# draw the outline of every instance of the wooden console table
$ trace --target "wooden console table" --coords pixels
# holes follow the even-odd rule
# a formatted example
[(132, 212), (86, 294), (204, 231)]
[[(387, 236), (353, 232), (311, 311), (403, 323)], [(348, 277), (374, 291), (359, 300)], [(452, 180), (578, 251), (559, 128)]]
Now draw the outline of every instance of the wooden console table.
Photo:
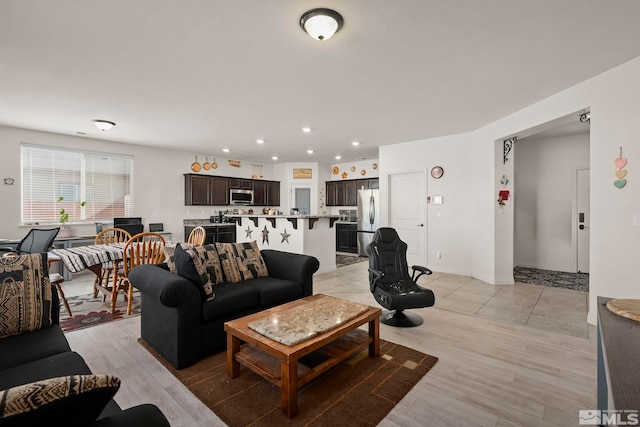
[(606, 303), (612, 298), (598, 297), (598, 329), (597, 339), (598, 347), (597, 404), (599, 410), (640, 410), (640, 322), (628, 319), (611, 312), (606, 308)]

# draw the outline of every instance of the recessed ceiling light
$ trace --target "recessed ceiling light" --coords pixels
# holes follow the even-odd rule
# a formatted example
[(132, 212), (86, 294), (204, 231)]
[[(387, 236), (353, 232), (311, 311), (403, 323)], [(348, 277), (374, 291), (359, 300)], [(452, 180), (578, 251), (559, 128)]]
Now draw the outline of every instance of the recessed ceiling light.
[(227, 148), (223, 148), (222, 150), (223, 152), (228, 153), (230, 150)]
[(309, 127), (303, 127), (302, 130), (303, 132), (307, 133), (311, 132), (312, 129)]
[(278, 160), (278, 156), (272, 156), (272, 160)]
[(314, 150), (310, 149), (309, 148), (306, 152), (309, 154), (313, 154), (314, 152)]
[(340, 155), (336, 155), (335, 158), (336, 160), (340, 160), (341, 158), (341, 156)]
[(351, 144), (354, 146), (358, 146), (360, 143), (357, 141), (353, 141)]
[(262, 144), (266, 141), (262, 139), (258, 139), (255, 141), (259, 144)]

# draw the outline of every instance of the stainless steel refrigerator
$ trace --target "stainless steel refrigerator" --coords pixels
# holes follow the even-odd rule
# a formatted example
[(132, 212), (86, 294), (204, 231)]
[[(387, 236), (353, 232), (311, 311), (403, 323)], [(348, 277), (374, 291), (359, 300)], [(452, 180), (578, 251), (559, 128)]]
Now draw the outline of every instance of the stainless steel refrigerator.
[(376, 189), (358, 190), (357, 209), (357, 225), (358, 255), (367, 257), (366, 248), (373, 238), (373, 234), (379, 228), (379, 190)]

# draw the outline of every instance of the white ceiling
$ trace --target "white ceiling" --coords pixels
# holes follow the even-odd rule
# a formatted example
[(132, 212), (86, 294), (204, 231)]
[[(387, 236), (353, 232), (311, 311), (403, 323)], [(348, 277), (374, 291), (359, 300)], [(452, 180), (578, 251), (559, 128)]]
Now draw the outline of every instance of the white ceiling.
[[(269, 163), (275, 153), (281, 161), (314, 161), (330, 164), (339, 153), (344, 161), (377, 157), (377, 146), (470, 131), (640, 55), (640, 0), (313, 0), (186, 0), (0, 0), (0, 124), (72, 135), (83, 132), (86, 137), (190, 151), (203, 155), (221, 155), (223, 146), (232, 150), (226, 157)], [(312, 39), (297, 24), (302, 13), (315, 7), (330, 7), (344, 15), (344, 27), (331, 40), (320, 42)], [(101, 134), (90, 121), (97, 118), (115, 121), (118, 126)], [(301, 126), (311, 126), (315, 131), (303, 135)], [(350, 145), (354, 139), (362, 143), (357, 149)], [(255, 143), (257, 137), (267, 140), (262, 146)], [(306, 155), (308, 147), (317, 153)]]

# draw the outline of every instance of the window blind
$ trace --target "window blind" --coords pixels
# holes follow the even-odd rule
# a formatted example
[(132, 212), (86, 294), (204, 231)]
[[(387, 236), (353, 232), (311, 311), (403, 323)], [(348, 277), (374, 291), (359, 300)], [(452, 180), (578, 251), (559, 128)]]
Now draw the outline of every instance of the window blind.
[[(134, 162), (131, 156), (39, 146), (23, 143), (21, 147), (22, 193), (22, 223), (53, 223), (59, 221), (59, 213), (62, 208), (69, 213), (70, 222), (84, 222), (111, 221), (115, 217), (125, 217), (133, 215), (133, 170)], [(80, 205), (84, 200), (85, 206)]]

